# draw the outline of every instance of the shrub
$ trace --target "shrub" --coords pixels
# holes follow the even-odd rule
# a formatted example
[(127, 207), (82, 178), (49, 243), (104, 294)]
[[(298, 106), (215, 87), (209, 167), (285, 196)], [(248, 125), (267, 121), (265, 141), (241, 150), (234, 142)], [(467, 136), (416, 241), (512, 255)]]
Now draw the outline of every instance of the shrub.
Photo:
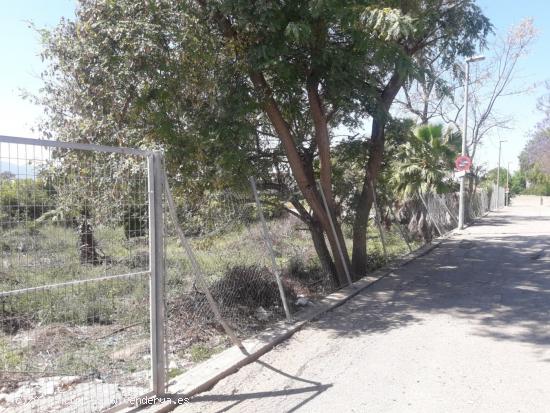
[[(221, 305), (231, 307), (244, 306), (249, 309), (256, 309), (261, 306), (265, 309), (276, 308), (282, 306), (278, 288), (275, 277), (267, 268), (254, 265), (250, 266), (236, 266), (228, 269), (222, 278), (214, 283), (211, 288), (212, 293)], [(286, 290), (287, 296), (293, 296), (292, 291)]]
[(53, 208), (54, 201), (51, 195), (51, 191), (47, 184), (42, 180), (24, 179), (14, 179), (10, 180), (0, 180), (0, 213), (2, 222), (9, 221), (17, 221), (34, 220)]
[[(249, 266), (239, 265), (228, 268), (221, 277), (212, 283), (209, 289), (219, 306), (222, 317), (230, 323), (239, 333), (246, 334), (259, 331), (271, 322), (284, 317), (283, 307), (275, 277), (267, 268), (254, 265)], [(177, 320), (178, 329), (184, 329), (190, 342), (200, 342), (206, 340), (213, 333), (217, 334), (221, 329), (210, 308), (205, 294), (195, 285), (191, 290), (177, 295), (168, 303), (174, 321)], [(295, 292), (287, 283), (283, 283), (286, 296), (291, 306), (295, 301), (297, 297)]]

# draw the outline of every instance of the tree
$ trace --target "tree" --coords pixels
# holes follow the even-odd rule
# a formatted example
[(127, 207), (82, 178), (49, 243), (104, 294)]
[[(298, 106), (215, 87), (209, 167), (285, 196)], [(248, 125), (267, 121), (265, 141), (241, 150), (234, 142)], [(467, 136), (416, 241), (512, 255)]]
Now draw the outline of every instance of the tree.
[(416, 127), (406, 143), (398, 147), (393, 158), (388, 172), (390, 176), (389, 181), (392, 192), (401, 194), (401, 201), (394, 204), (399, 207), (397, 214), (401, 223), (407, 223), (410, 233), (420, 236), (428, 243), (432, 238), (434, 229), (428, 217), (425, 205), (425, 195), (432, 193), (440, 194), (449, 192), (453, 188), (452, 175), (454, 161), (460, 145), (460, 135), (451, 131), (444, 132), (442, 125), (428, 125)]
[(14, 180), (17, 178), (16, 174), (13, 173), (9, 171), (3, 171), (1, 172), (0, 173), (0, 181), (7, 181)]
[[(518, 63), (528, 52), (537, 35), (532, 19), (526, 19), (511, 27), (504, 38), (496, 37), (488, 47), (492, 54), (486, 61), (472, 65), (473, 73), (470, 77), (469, 110), (467, 153), (475, 163), (468, 177), (468, 191), (470, 202), (474, 199), (473, 195), (481, 178), (477, 173), (480, 169), (475, 164), (477, 150), (487, 135), (496, 129), (508, 127), (513, 118), (510, 114), (499, 114), (496, 109), (498, 102), (507, 97), (525, 93), (531, 88), (523, 86), (517, 87), (515, 83)], [(435, 118), (441, 119), (458, 130), (463, 129), (462, 120), (464, 113), (464, 67), (457, 65), (443, 68), (438, 59), (424, 58), (422, 65), (429, 68), (430, 75), (426, 75), (413, 82), (406, 90), (413, 91), (415, 87), (418, 92), (411, 97), (411, 92), (405, 92), (405, 101), (401, 104), (407, 111), (416, 115), (422, 123)]]
[[(491, 55), (485, 62), (472, 65), (473, 72), (470, 82), (469, 115), (469, 126), (467, 151), (470, 157), (474, 159), (478, 148), (487, 134), (497, 128), (506, 128), (513, 118), (508, 114), (499, 114), (496, 110), (497, 102), (506, 97), (525, 93), (529, 91), (530, 87), (516, 85), (518, 62), (529, 52), (529, 48), (538, 35), (532, 19), (526, 19), (510, 28), (504, 38), (496, 37), (487, 48)], [(406, 85), (398, 101), (402, 109), (416, 117), (421, 124), (425, 124), (432, 119), (440, 119), (460, 131), (463, 126), (461, 122), (464, 115), (464, 68), (459, 64), (443, 65), (438, 55), (419, 55), (417, 64), (424, 69), (423, 74)]]
[[(547, 94), (539, 99), (538, 108), (543, 112), (544, 116), (543, 120), (537, 124), (530, 138), (519, 157), (520, 165), (520, 172), (525, 181), (524, 183), (525, 193), (540, 195), (550, 195), (550, 94)], [(547, 82), (546, 88), (550, 88), (550, 86)]]
[(36, 179), (24, 178), (26, 179), (16, 179), (15, 175), (8, 172), (3, 172), (3, 176), (9, 179), (0, 179), (0, 224), (9, 226), (21, 221), (25, 222), (34, 220), (53, 208), (53, 192), (50, 183), (40, 177)]
[[(485, 66), (482, 65), (477, 76), (472, 80), (469, 110), (469, 124), (467, 153), (473, 160), (480, 144), (486, 135), (491, 131), (497, 128), (507, 127), (511, 119), (509, 114), (499, 115), (495, 109), (496, 103), (504, 97), (526, 93), (530, 89), (526, 87), (515, 87), (514, 82), (517, 75), (517, 67), (519, 60), (528, 53), (530, 46), (537, 36), (537, 32), (532, 19), (525, 19), (517, 25), (510, 28), (505, 39), (499, 38), (490, 46), (494, 53)], [(459, 100), (452, 103), (456, 110), (454, 118), (445, 118), (460, 129), (456, 121), (459, 113), (463, 112), (463, 100), (461, 95)], [(442, 116), (446, 113), (442, 111)]]
[(543, 174), (550, 175), (550, 127), (547, 123), (547, 118), (544, 122), (539, 123), (530, 138), (519, 157), (521, 170), (525, 172), (530, 170), (537, 169)]
[(416, 59), (421, 70), (418, 77), (412, 79), (404, 85), (402, 91), (396, 99), (398, 105), (397, 110), (402, 112), (408, 116), (412, 115), (420, 125), (427, 125), (431, 120), (441, 119), (441, 111), (446, 102), (460, 86), (458, 80), (457, 66), (453, 64), (450, 68), (448, 63), (441, 60), (440, 55), (430, 56), (419, 55)]
[(460, 135), (450, 132), (443, 134), (443, 125), (423, 125), (417, 129), (410, 140), (399, 148), (392, 170), (392, 182), (397, 190), (407, 196), (429, 192), (442, 193), (448, 191), (451, 185), (451, 177), (454, 165), (454, 160), (457, 154), (460, 143)]
[[(44, 57), (51, 62), (41, 100), (50, 115), (43, 129), (46, 134), (70, 141), (88, 139), (104, 143), (138, 146), (159, 145), (166, 149), (168, 165), (182, 185), (195, 191), (237, 183), (250, 172), (260, 177), (263, 185), (279, 188), (282, 195), (289, 197), (295, 214), (308, 224), (320, 259), (332, 270), (339, 285), (345, 283), (345, 266), (350, 264), (338, 218), (333, 180), (333, 140), (336, 128), (355, 127), (371, 117), (373, 127), (362, 159), (361, 180), (347, 215), (353, 218), (353, 271), (360, 276), (366, 272), (366, 231), (372, 196), (382, 163), (389, 110), (403, 83), (418, 72), (414, 56), (430, 49), (450, 65), (457, 56), (471, 55), (490, 30), (490, 24), (472, 0), (378, 1), (300, 1), (288, 2), (224, 0), (95, 1), (81, 0), (75, 22), (64, 21), (52, 31), (42, 31), (45, 46)], [(324, 209), (316, 179), (327, 198), (329, 213)], [(330, 220), (336, 223), (336, 235), (331, 231)], [(344, 259), (338, 253), (338, 242), (343, 247)]]
[(525, 190), (526, 186), (526, 182), (525, 177), (521, 171), (515, 171), (517, 172), (513, 173), (510, 179), (510, 193), (514, 195), (517, 195), (521, 193)]
[(486, 185), (490, 187), (493, 185), (497, 184), (497, 177), (499, 177), (498, 185), (503, 188), (506, 187), (507, 179), (507, 169), (502, 167), (501, 167), (499, 172), (498, 168), (494, 168), (488, 171), (487, 172), (482, 179), (486, 184)]
[(519, 157), (520, 161), (520, 171), (525, 180), (525, 193), (540, 195), (550, 195), (550, 129), (543, 123), (539, 124), (532, 137), (527, 143)]
[(360, 198), (353, 230), (353, 267), (356, 272), (360, 272), (366, 265), (366, 225), (372, 203), (376, 180), (379, 174), (383, 159), (385, 126), (388, 118), (388, 113), (397, 94), (406, 80), (416, 77), (422, 70), (417, 63), (416, 57), (423, 55), (438, 56), (443, 65), (449, 65), (459, 56), (472, 55), (478, 42), (482, 44), (491, 27), (487, 19), (481, 14), (481, 10), (471, 2), (428, 2), (415, 5), (421, 9), (425, 6), (424, 13), (420, 12), (416, 21), (422, 28), (417, 31), (418, 37), (412, 41), (413, 46), (405, 46), (408, 58), (414, 64), (416, 76), (405, 77), (400, 75), (399, 71), (394, 71), (392, 75), (386, 77), (387, 81), (376, 100), (379, 104), (374, 111), (369, 111), (372, 121), (369, 156), (365, 170), (365, 177), (361, 191)]

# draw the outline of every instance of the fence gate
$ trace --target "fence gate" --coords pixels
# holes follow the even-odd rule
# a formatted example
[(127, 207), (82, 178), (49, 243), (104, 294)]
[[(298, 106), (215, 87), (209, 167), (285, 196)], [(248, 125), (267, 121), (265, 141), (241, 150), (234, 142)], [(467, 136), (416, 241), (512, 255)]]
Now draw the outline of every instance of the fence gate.
[(162, 161), (160, 154), (140, 150), (0, 136), (0, 411), (58, 411), (93, 412), (118, 409), (136, 397), (165, 392), (163, 264)]

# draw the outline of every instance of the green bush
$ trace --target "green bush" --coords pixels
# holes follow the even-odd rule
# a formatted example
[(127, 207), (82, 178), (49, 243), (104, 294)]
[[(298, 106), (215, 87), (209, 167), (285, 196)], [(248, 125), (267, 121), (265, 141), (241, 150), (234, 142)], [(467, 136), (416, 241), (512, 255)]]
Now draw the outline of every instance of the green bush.
[(12, 179), (10, 180), (0, 180), (0, 222), (15, 221), (33, 220), (39, 217), (46, 212), (54, 208), (53, 191), (46, 182), (40, 179)]
[(548, 183), (543, 183), (531, 185), (530, 187), (525, 189), (522, 193), (524, 195), (550, 196), (550, 182), (546, 182)]

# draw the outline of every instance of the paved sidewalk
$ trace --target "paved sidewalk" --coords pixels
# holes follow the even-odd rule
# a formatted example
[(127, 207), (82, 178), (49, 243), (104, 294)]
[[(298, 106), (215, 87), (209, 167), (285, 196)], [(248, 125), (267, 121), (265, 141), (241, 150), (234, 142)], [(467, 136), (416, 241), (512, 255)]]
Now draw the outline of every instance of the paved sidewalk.
[(491, 214), (479, 223), (447, 241), (431, 253), (400, 269), (300, 332), (256, 362), (223, 380), (210, 391), (196, 396), (189, 405), (179, 407), (176, 412), (385, 412), (507, 412), (550, 413), (550, 206), (542, 206), (526, 198), (515, 200), (513, 206)]

